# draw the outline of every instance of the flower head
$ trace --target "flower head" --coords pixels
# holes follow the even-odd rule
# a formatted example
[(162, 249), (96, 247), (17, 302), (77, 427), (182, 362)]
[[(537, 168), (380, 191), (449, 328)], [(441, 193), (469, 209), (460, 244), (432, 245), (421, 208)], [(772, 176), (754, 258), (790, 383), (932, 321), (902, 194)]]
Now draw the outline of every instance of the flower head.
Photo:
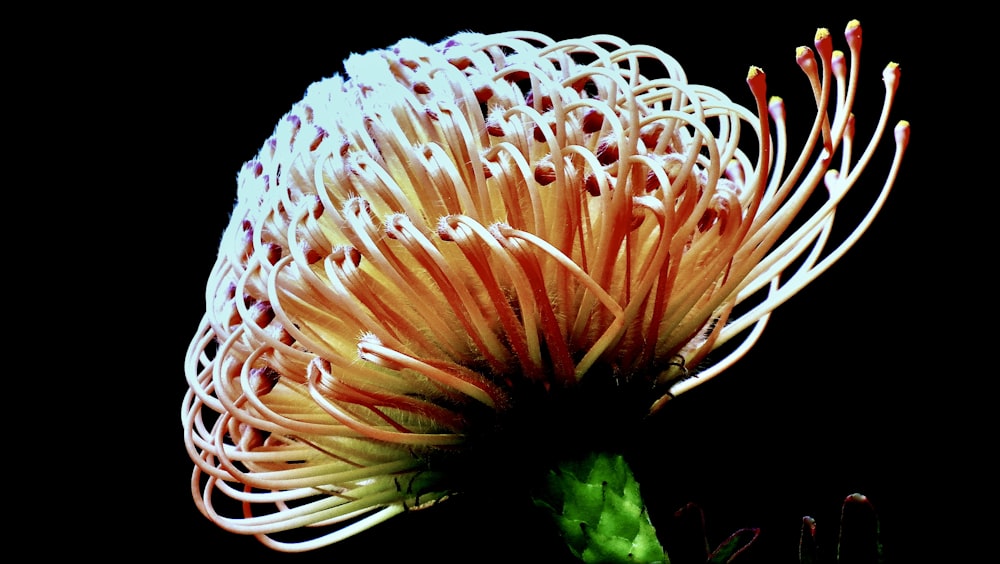
[[(885, 128), (900, 70), (893, 64), (885, 70), (886, 98), (873, 138), (855, 160), (853, 108), (861, 27), (853, 21), (846, 32), (850, 55), (834, 51), (825, 29), (816, 35), (816, 49), (801, 48), (796, 56), (814, 91), (817, 110), (809, 137), (797, 156), (788, 153), (782, 100), (766, 100), (763, 71), (752, 67), (747, 79), (756, 107), (744, 108), (711, 87), (689, 84), (676, 61), (660, 50), (605, 35), (557, 42), (535, 33), (460, 34), (433, 46), (407, 38), (389, 49), (353, 56), (345, 62), (346, 78), (335, 76), (312, 85), (238, 177), (239, 197), (208, 284), (206, 314), (186, 358), (189, 391), (182, 410), (187, 446), (195, 465), (191, 486), (201, 512), (228, 530), (255, 535), (274, 549), (305, 550), (329, 544), (406, 510), (443, 498), (453, 487), (433, 463), (435, 453), (461, 453), (473, 435), (531, 402), (557, 399), (589, 385), (638, 403), (640, 416), (724, 369), (751, 347), (772, 311), (837, 259), (869, 225), (893, 183), (909, 130), (904, 121), (897, 129), (897, 153), (882, 192), (855, 231), (831, 251), (824, 249), (838, 205), (866, 166)], [(316, 525), (315, 539), (287, 543), (275, 534)], [(707, 364), (708, 353), (737, 338), (727, 357)], [(231, 515), (215, 500), (229, 497), (243, 507)], [(814, 206), (821, 184), (826, 192), (823, 204)]]

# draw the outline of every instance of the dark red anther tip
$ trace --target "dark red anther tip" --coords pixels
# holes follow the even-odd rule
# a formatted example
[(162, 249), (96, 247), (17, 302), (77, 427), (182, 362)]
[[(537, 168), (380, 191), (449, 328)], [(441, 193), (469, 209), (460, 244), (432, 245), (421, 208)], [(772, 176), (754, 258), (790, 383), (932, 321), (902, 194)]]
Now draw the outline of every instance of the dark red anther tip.
[(591, 108), (585, 112), (581, 121), (581, 128), (584, 133), (595, 133), (601, 130), (604, 122), (604, 116), (600, 111)]
[(542, 186), (545, 186), (552, 183), (556, 180), (556, 174), (554, 164), (549, 161), (543, 161), (536, 164), (534, 171), (534, 177), (537, 183)]

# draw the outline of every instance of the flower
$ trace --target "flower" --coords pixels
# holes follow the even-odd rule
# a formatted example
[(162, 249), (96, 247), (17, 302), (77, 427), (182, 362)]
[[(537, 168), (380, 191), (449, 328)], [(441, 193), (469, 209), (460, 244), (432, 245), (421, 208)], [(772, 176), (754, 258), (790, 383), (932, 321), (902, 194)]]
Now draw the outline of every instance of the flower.
[[(207, 312), (186, 356), (189, 390), (182, 408), (186, 445), (194, 464), (192, 491), (199, 510), (226, 530), (253, 535), (275, 550), (303, 551), (333, 543), (411, 508), (438, 501), (456, 489), (442, 459), (460, 459), (472, 439), (538, 401), (545, 407), (588, 386), (630, 405), (640, 417), (729, 366), (752, 346), (772, 311), (838, 259), (873, 220), (894, 181), (910, 129), (904, 121), (896, 128), (897, 152), (880, 195), (853, 233), (831, 251), (824, 250), (838, 205), (863, 171), (886, 128), (900, 70), (892, 63), (885, 69), (886, 98), (873, 137), (855, 161), (853, 115), (861, 26), (851, 21), (845, 33), (851, 57), (833, 49), (829, 32), (818, 31), (814, 50), (801, 47), (796, 56), (814, 91), (818, 111), (800, 154), (789, 159), (782, 100), (766, 100), (764, 72), (752, 67), (747, 79), (756, 107), (744, 109), (716, 89), (687, 83), (683, 69), (665, 52), (604, 35), (558, 42), (530, 31), (492, 35), (462, 33), (433, 46), (409, 38), (388, 49), (353, 56), (344, 63), (348, 78), (335, 76), (312, 85), (238, 177), (238, 200), (207, 285)], [(707, 354), (736, 338), (724, 359), (706, 362)], [(287, 539), (280, 534), (305, 527), (315, 534)], [(813, 205), (821, 182), (828, 193), (822, 205)]]

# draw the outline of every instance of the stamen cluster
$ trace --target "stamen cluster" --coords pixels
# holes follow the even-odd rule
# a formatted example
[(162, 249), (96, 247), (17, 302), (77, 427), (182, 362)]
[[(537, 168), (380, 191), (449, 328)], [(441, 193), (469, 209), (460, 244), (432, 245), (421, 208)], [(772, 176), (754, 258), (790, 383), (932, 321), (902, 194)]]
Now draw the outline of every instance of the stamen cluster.
[[(899, 70), (891, 64), (884, 74), (888, 93), (874, 136), (856, 162), (852, 153), (860, 26), (853, 21), (846, 32), (852, 65), (821, 29), (814, 50), (801, 49), (797, 57), (813, 88), (817, 109), (809, 139), (788, 165), (783, 102), (765, 99), (764, 73), (754, 67), (747, 78), (756, 107), (747, 110), (713, 88), (688, 83), (682, 68), (665, 52), (604, 35), (558, 42), (531, 32), (490, 35), (464, 33), (432, 46), (407, 38), (389, 49), (353, 56), (345, 62), (346, 74), (313, 84), (238, 177), (239, 198), (206, 289), (207, 311), (185, 361), (190, 389), (182, 410), (188, 449), (196, 465), (191, 488), (201, 511), (228, 530), (254, 535), (278, 550), (308, 550), (343, 538), (403, 511), (447, 495), (448, 479), (427, 468), (424, 451), (460, 449), (476, 426), (493, 414), (517, 412), (520, 394), (559, 394), (599, 380), (645, 398), (647, 411), (719, 372), (750, 348), (771, 312), (838, 258), (874, 218), (896, 175), (909, 126), (897, 127), (897, 154), (884, 189), (856, 231), (832, 251), (824, 251), (836, 208), (867, 163), (886, 125)], [(689, 377), (712, 350), (738, 336), (745, 340), (727, 358), (701, 367), (699, 379)], [(272, 534), (320, 524), (322, 533), (301, 543), (276, 540)], [(220, 492), (243, 507), (241, 517), (227, 517), (214, 500)], [(827, 201), (801, 218), (819, 184), (826, 183)]]

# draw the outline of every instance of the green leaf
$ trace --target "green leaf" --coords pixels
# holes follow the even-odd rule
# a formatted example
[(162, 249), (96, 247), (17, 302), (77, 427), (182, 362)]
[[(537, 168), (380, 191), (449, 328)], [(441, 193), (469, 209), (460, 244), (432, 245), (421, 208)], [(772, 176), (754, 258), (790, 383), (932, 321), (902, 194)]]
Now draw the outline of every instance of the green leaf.
[(669, 556), (672, 564), (705, 564), (710, 552), (710, 548), (705, 526), (705, 517), (701, 507), (693, 503), (688, 503), (675, 512), (674, 519), (661, 523), (661, 535), (664, 540), (665, 550)]
[(739, 529), (717, 547), (709, 556), (706, 564), (729, 564), (755, 541), (759, 534), (759, 529), (753, 528)]
[(818, 564), (818, 547), (816, 537), (816, 520), (807, 516), (804, 517), (800, 535), (799, 552), (799, 560), (800, 564)]
[(874, 508), (865, 495), (855, 493), (845, 499), (842, 508), (840, 530), (837, 552), (837, 560), (839, 564), (878, 564), (883, 562), (883, 549), (880, 539), (880, 526)]
[(585, 563), (625, 564), (669, 563), (642, 502), (638, 484), (623, 457), (604, 453), (593, 453), (582, 459), (563, 462), (550, 472), (545, 483), (547, 487), (535, 496), (535, 505), (549, 512), (572, 553)]

